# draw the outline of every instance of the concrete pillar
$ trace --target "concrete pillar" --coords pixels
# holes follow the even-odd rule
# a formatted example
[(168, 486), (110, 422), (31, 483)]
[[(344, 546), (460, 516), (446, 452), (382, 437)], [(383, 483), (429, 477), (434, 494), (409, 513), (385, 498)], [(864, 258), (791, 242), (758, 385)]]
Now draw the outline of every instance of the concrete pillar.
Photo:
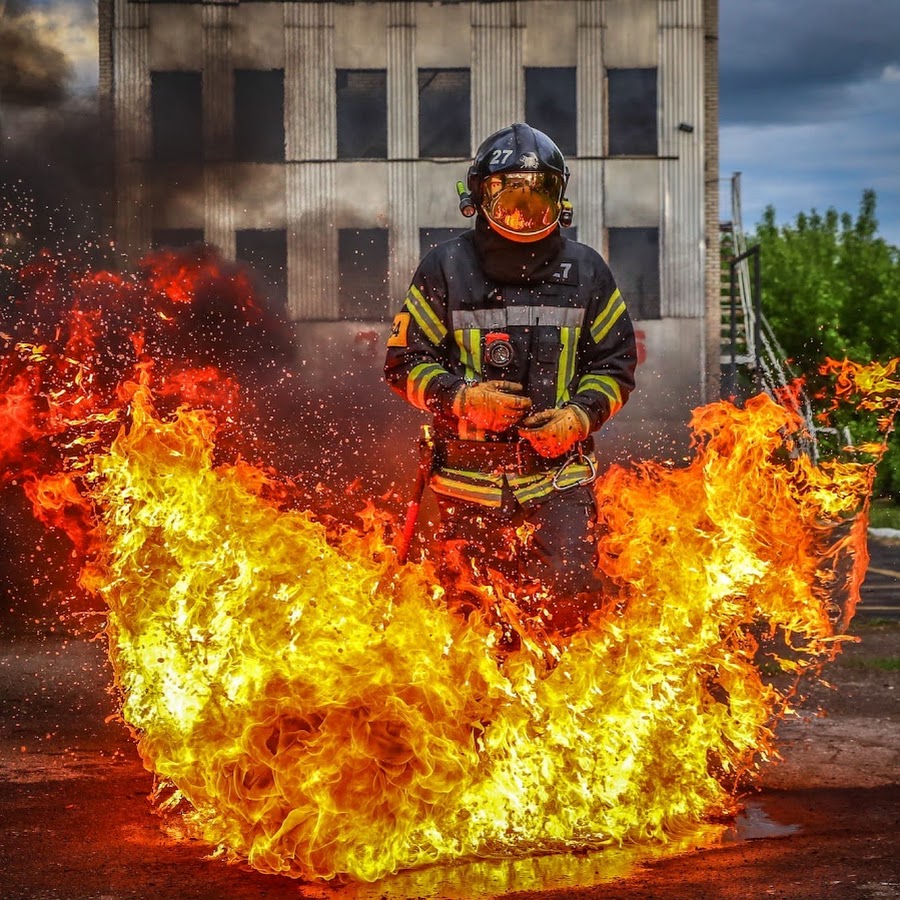
[(518, 2), (472, 3), (473, 48), (472, 71), (472, 153), (488, 134), (524, 118), (523, 36), (525, 28)]
[(409, 161), (418, 157), (418, 84), (415, 51), (415, 2), (396, 2), (388, 6), (387, 61), (388, 120), (388, 155), (391, 160), (388, 169), (388, 185), (390, 236), (389, 289), (392, 309), (404, 295), (419, 256), (416, 177), (415, 164)]
[(334, 227), (334, 190), (336, 147), (334, 41), (333, 9), (330, 4), (284, 3), (285, 42), (286, 212), (288, 275), (288, 309), (292, 319), (335, 319), (339, 312), (337, 260), (337, 237)]
[(604, 28), (606, 3), (583, 0), (578, 3), (576, 26), (578, 153), (577, 179), (573, 192), (578, 198), (575, 214), (579, 240), (602, 252), (604, 244), (604, 164), (601, 158), (604, 154), (605, 108)]
[(233, 7), (222, 4), (204, 4), (202, 9), (203, 21), (203, 71), (202, 93), (204, 156), (204, 219), (205, 241), (217, 247), (225, 258), (235, 259), (235, 236), (233, 192), (234, 176), (231, 162), (233, 158), (234, 80), (231, 53), (231, 15)]
[(703, 100), (704, 68), (704, 44), (700, 13), (700, 0), (660, 0), (659, 123), (659, 153), (661, 157), (660, 197), (661, 219), (661, 316), (702, 317), (704, 313), (704, 291), (703, 262), (705, 238), (704, 213), (704, 117)]
[(115, 155), (115, 180), (117, 200), (114, 217), (114, 230), (119, 252), (128, 262), (132, 262), (149, 246), (151, 227), (144, 180), (144, 169), (151, 152), (150, 117), (149, 38), (148, 32), (149, 8), (147, 4), (133, 3), (128, 0), (114, 0), (112, 42), (114, 98), (113, 104)]

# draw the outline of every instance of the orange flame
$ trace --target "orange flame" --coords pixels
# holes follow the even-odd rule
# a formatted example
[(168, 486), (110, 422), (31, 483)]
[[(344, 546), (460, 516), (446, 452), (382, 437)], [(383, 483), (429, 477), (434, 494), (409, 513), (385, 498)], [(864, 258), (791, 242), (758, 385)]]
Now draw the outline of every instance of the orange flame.
[[(840, 649), (865, 570), (865, 512), (874, 466), (861, 463), (813, 464), (791, 444), (801, 425), (795, 412), (760, 395), (739, 409), (723, 401), (694, 411), (694, 456), (684, 468), (655, 462), (611, 469), (596, 485), (601, 521), (600, 561), (615, 594), (584, 628), (563, 639), (518, 608), (514, 585), (477, 584), (484, 607), (464, 618), (449, 610), (430, 564), (397, 566), (387, 517), (368, 503), (361, 530), (329, 529), (310, 512), (288, 508), (289, 485), (272, 491), (275, 476), (240, 459), (223, 466), (216, 443), (225, 422), (241, 417), (235, 383), (216, 369), (160, 361), (149, 354), (165, 285), (150, 279), (151, 289), (120, 280), (142, 311), (128, 367), (111, 380), (101, 353), (106, 316), (83, 316), (51, 340), (21, 341), (2, 372), (8, 395), (0, 411), (9, 423), (4, 464), (25, 478), (42, 518), (71, 532), (85, 559), (80, 583), (106, 602), (109, 646), (125, 718), (147, 767), (161, 779), (161, 805), (233, 859), (245, 859), (260, 871), (317, 879), (345, 877), (371, 881), (401, 869), (465, 857), (509, 855), (637, 841), (668, 841), (696, 825), (735, 812), (737, 792), (762, 760), (775, 756), (774, 721), (791, 710), (791, 688), (778, 688), (760, 675), (761, 659), (795, 676), (814, 671)], [(852, 367), (854, 390), (892, 422), (895, 362), (885, 367)], [(509, 626), (520, 634), (514, 652), (500, 638)], [(84, 284), (113, 288), (115, 279), (93, 278)], [(21, 449), (43, 440), (51, 455)]]
[[(648, 463), (632, 471), (615, 467), (597, 488), (608, 533), (602, 545), (604, 565), (623, 588), (619, 608), (558, 647), (552, 664), (533, 639), (507, 658), (497, 652), (498, 633), (475, 614), (466, 623), (446, 610), (429, 566), (397, 568), (377, 534), (332, 538), (308, 514), (282, 512), (259, 500), (236, 478), (211, 466), (214, 426), (207, 415), (184, 411), (170, 424), (155, 418), (144, 388), (135, 395), (133, 422), (96, 466), (102, 478), (94, 497), (105, 512), (108, 545), (102, 570), (90, 579), (109, 604), (111, 653), (124, 699), (123, 712), (148, 766), (177, 789), (173, 801), (188, 801), (187, 819), (203, 836), (263, 871), (308, 878), (345, 875), (370, 881), (402, 868), (466, 856), (524, 852), (634, 840), (662, 840), (705, 818), (735, 811), (734, 788), (759, 759), (774, 755), (772, 716), (790, 701), (758, 675), (759, 642), (785, 671), (804, 671), (837, 652), (840, 611), (831, 604), (836, 586), (850, 590), (849, 616), (865, 563), (858, 525), (835, 541), (832, 531), (853, 514), (870, 486), (871, 469), (857, 464), (819, 471), (804, 458), (776, 460), (793, 415), (762, 396), (740, 411), (722, 402), (696, 412), (697, 458), (684, 470)], [(855, 554), (856, 580), (835, 586), (828, 563), (839, 554)], [(777, 632), (791, 652), (773, 647)]]

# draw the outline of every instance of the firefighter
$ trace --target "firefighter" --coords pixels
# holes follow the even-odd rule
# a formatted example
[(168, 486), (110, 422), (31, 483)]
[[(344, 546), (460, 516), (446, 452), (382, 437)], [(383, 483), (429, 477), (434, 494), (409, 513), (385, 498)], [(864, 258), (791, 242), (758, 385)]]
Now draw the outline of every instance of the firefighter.
[(571, 225), (571, 206), (565, 198), (569, 172), (562, 152), (546, 134), (519, 122), (494, 133), (481, 144), (467, 173), (467, 185), (458, 184), (463, 214), (476, 214), (475, 228), (430, 250), (421, 260), (387, 342), (385, 377), (390, 387), (412, 405), (433, 415), (434, 466), (429, 482), (439, 506), (445, 573), (452, 582), (459, 550), (477, 566), (487, 566), (553, 592), (558, 618), (583, 617), (598, 605), (602, 582), (595, 561), (593, 481), (598, 471), (591, 435), (623, 406), (634, 386), (636, 345), (629, 313), (606, 262), (594, 249), (562, 236), (561, 225)]

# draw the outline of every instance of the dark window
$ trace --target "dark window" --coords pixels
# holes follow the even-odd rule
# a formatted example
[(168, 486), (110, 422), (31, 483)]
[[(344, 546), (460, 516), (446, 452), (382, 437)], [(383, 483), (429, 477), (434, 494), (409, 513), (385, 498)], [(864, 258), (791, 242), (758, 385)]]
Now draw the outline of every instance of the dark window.
[(338, 159), (387, 158), (387, 82), (386, 71), (382, 69), (338, 69), (336, 73), (337, 146)]
[(202, 73), (195, 71), (151, 71), (150, 90), (152, 145), (153, 159), (168, 162), (201, 161), (203, 156), (202, 121)]
[(657, 70), (653, 68), (636, 68), (632, 69), (608, 69), (608, 135), (610, 155), (656, 155), (658, 151), (657, 130)]
[(419, 156), (426, 158), (468, 158), (471, 154), (470, 74), (469, 69), (418, 69), (419, 104)]
[(566, 156), (574, 156), (577, 152), (576, 68), (567, 67), (530, 67), (525, 69), (525, 103), (526, 123), (550, 136)]
[(255, 277), (255, 287), (264, 295), (272, 309), (285, 309), (287, 301), (287, 248), (286, 231), (282, 229), (249, 229), (236, 231), (236, 257), (250, 265)]
[(279, 162), (285, 160), (284, 105), (284, 70), (255, 70), (239, 69), (234, 71), (234, 138), (235, 158), (242, 161), (261, 162)]
[(609, 245), (609, 263), (632, 317), (641, 320), (660, 318), (659, 232), (659, 228), (624, 227), (608, 229)]
[(163, 248), (178, 249), (204, 242), (204, 229), (186, 228), (172, 228), (170, 229), (154, 229), (152, 233), (152, 245), (154, 249)]
[(427, 252), (440, 243), (453, 239), (465, 233), (471, 229), (460, 226), (459, 228), (422, 228), (419, 230), (420, 246), (420, 255), (424, 256)]
[(388, 229), (370, 228), (366, 229), (339, 229), (338, 236), (339, 266), (339, 291), (340, 317), (344, 319), (377, 321), (386, 319), (388, 311)]

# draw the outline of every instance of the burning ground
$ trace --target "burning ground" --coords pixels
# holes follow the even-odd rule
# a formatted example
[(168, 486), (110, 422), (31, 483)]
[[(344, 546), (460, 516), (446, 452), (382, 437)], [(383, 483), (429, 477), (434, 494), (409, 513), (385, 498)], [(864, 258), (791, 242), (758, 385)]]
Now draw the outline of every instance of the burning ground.
[[(863, 460), (813, 465), (794, 449), (801, 422), (789, 407), (758, 396), (739, 409), (722, 402), (695, 411), (693, 459), (686, 466), (649, 462), (610, 469), (597, 486), (603, 534), (597, 549), (611, 584), (610, 603), (574, 634), (556, 634), (536, 603), (486, 572), (475, 587), (482, 607), (465, 618), (451, 610), (428, 562), (397, 566), (392, 518), (371, 501), (352, 518), (321, 514), (313, 502), (328, 465), (301, 472), (271, 467), (269, 454), (281, 446), (266, 399), (290, 378), (287, 358), (269, 352), (272, 364), (260, 374), (254, 344), (284, 347), (242, 275), (206, 253), (191, 258), (159, 253), (134, 275), (72, 270), (48, 256), (21, 270), (3, 358), (2, 455), (6, 480), (24, 489), (39, 520), (68, 534), (79, 562), (80, 603), (102, 610), (121, 714), (157, 784), (158, 807), (228, 857), (267, 872), (308, 879), (376, 880), (396, 870), (471, 857), (521, 856), (554, 850), (668, 841), (723, 832), (759, 766), (775, 755), (773, 723), (791, 711), (796, 683), (838, 655), (866, 568), (865, 509), (874, 468)], [(834, 364), (835, 396), (871, 406), (887, 431), (897, 402), (896, 362), (884, 367)]]

